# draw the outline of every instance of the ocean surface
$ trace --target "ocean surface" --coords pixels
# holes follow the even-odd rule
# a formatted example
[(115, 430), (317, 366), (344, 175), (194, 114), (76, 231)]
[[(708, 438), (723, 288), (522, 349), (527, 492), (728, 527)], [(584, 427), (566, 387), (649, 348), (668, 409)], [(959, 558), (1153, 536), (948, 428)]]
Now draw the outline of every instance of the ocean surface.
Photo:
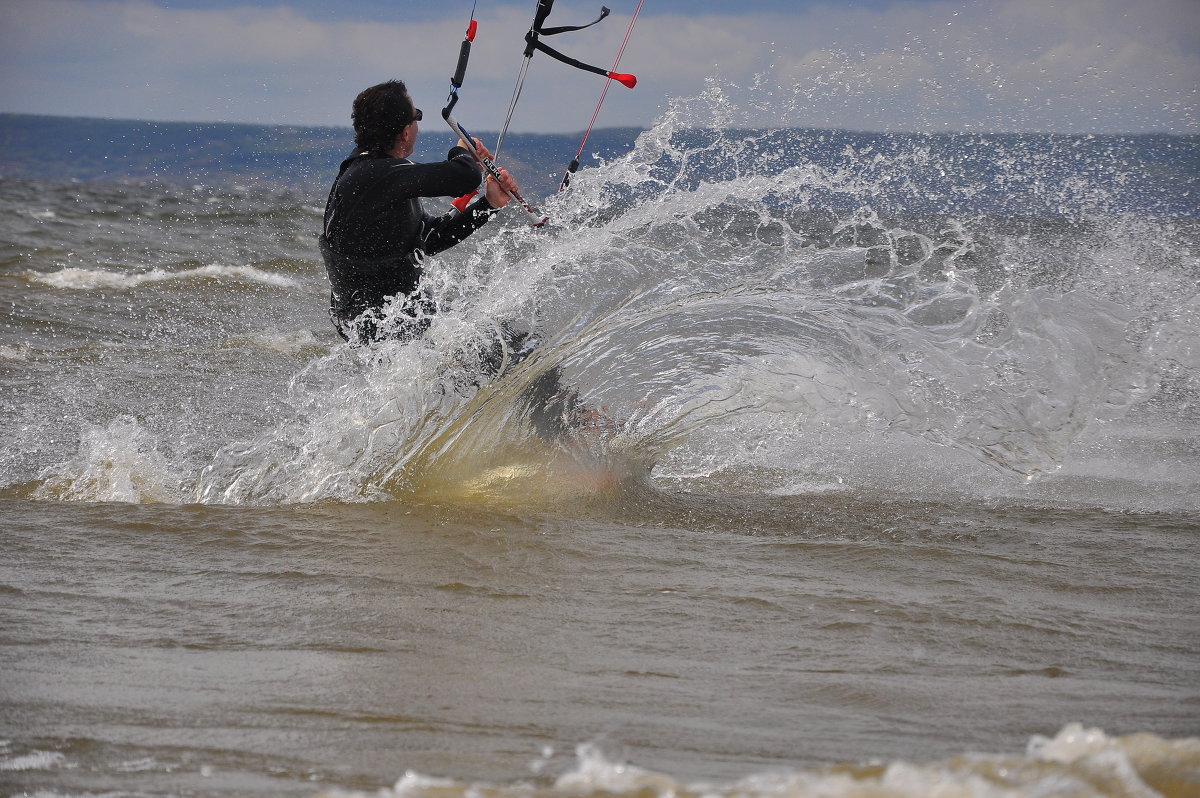
[[(348, 348), (327, 321), (328, 288), (316, 247), (324, 200), (320, 192), (241, 182), (0, 180), (0, 792), (13, 796), (403, 796), (407, 798), (911, 798), (1200, 796), (1200, 138), (877, 134), (738, 128), (718, 92), (670, 108), (627, 154), (581, 171), (570, 190), (543, 202), (552, 224), (531, 230), (515, 211), (427, 265), (427, 284), (440, 308), (422, 339)], [(573, 408), (562, 436), (538, 433), (527, 398), (552, 374)], [(493, 380), (479, 366), (505, 326), (538, 344)], [(703, 118), (725, 123), (725, 131), (695, 131)]]

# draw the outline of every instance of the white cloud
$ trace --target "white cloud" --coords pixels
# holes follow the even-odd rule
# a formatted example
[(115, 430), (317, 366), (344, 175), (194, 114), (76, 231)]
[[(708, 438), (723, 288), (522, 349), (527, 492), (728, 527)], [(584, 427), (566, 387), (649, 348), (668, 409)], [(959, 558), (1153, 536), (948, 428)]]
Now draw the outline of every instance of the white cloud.
[[(687, 15), (643, 13), (622, 65), (642, 80), (632, 93), (614, 85), (600, 123), (647, 125), (672, 96), (697, 95), (711, 76), (745, 86), (760, 72), (776, 85), (770, 99), (746, 98), (752, 110), (733, 113), (734, 121), (878, 129), (1139, 130), (1200, 131), (1195, 92), (1200, 81), (1200, 4), (1192, 0), (1149, 0), (1135, 7), (1116, 0), (999, 0), (993, 3), (912, 1), (876, 11), (819, 5), (794, 14)], [(210, 10), (163, 9), (146, 0), (10, 0), (0, 5), (0, 110), (96, 116), (346, 125), (350, 100), (361, 88), (389, 77), (405, 78), (419, 104), (431, 112), (444, 97), (465, 21), (460, 14), (402, 24), (314, 21), (284, 5)], [(511, 93), (529, 13), (526, 8), (480, 6), (480, 29), (464, 94), (463, 120), (487, 129), (498, 126)], [(578, 130), (591, 112), (602, 81), (537, 55), (513, 129)], [(605, 24), (553, 43), (573, 55), (607, 67), (620, 42), (628, 18), (617, 13)]]

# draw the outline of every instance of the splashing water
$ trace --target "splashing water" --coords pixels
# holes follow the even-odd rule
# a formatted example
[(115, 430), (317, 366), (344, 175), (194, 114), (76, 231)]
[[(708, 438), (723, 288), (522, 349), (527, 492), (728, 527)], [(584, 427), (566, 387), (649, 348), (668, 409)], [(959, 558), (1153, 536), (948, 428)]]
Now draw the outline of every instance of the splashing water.
[[(731, 466), (795, 464), (797, 440), (814, 468), (823, 457), (869, 457), (872, 449), (911, 449), (918, 440), (962, 451), (1018, 477), (1032, 478), (1060, 468), (1074, 439), (1092, 422), (1117, 417), (1154, 393), (1166, 368), (1190, 404), (1196, 385), (1194, 222), (1180, 216), (1176, 194), (1136, 177), (1137, 143), (1111, 137), (871, 135), (786, 129), (740, 130), (732, 93), (714, 82), (701, 98), (676, 103), (627, 156), (580, 175), (571, 190), (547, 203), (556, 224), (548, 232), (509, 227), (432, 262), (427, 278), (441, 308), (424, 340), (330, 354), (294, 379), (289, 397), (296, 414), (253, 444), (223, 449), (201, 478), (195, 497), (204, 501), (299, 501), (372, 498), (463, 483), (503, 465), (480, 483), (540, 482), (562, 462), (600, 464), (625, 478), (661, 473), (711, 473)], [(528, 428), (527, 390), (551, 371), (606, 423), (541, 447)], [(479, 388), (479, 359), (502, 323), (534, 331), (541, 342), (536, 354)], [(741, 92), (746, 107), (766, 108), (760, 85)], [(721, 130), (697, 127), (715, 119)]]
[[(36, 332), (0, 352), (13, 368), (61, 362), (80, 369), (79, 381), (59, 389), (76, 398), (78, 434), (25, 412), (12, 455), (50, 439), (79, 439), (74, 457), (50, 447), (38, 470), (41, 495), (239, 503), (373, 500), (401, 495), (537, 497), (605, 493), (618, 487), (768, 470), (782, 477), (762, 490), (858, 481), (904, 488), (921, 469), (938, 483), (974, 483), (1007, 474), (1017, 483), (1053, 473), (1070, 459), (1073, 444), (1103, 423), (1130, 415), (1192, 423), (1200, 384), (1196, 276), (1200, 272), (1195, 137), (865, 134), (792, 128), (809, 95), (764, 76), (747, 88), (711, 81), (702, 96), (674, 102), (627, 155), (579, 173), (570, 190), (546, 201), (554, 225), (533, 231), (508, 218), (428, 263), (425, 280), (439, 307), (421, 339), (351, 350), (295, 328), (291, 316), (319, 317), (316, 257), (309, 238), (320, 211), (291, 197), (155, 195), (140, 200), (149, 210), (126, 219), (109, 190), (90, 189), (108, 227), (97, 234), (71, 203), (28, 217), (20, 246), (45, 249), (57, 269), (22, 270), (30, 291), (51, 299), (80, 294), (82, 343), (44, 348)], [(182, 400), (185, 412), (141, 411), (140, 385), (160, 381), (169, 407), (176, 376), (196, 371), (204, 397)], [(294, 356), (283, 382), (215, 381), (192, 361), (207, 358), (252, 375), (274, 357)], [(141, 239), (164, 212), (163, 246), (128, 264), (130, 236)], [(558, 399), (560, 435), (535, 430), (539, 392)], [(99, 470), (171, 474), (165, 482), (106, 483)], [(108, 325), (126, 314), (137, 330), (110, 347)], [(116, 385), (97, 409), (85, 394), (101, 380)], [(276, 251), (253, 230), (259, 224), (278, 227)], [(225, 240), (215, 252), (198, 253), (192, 240)], [(232, 400), (241, 424), (227, 424), (223, 409)], [(73, 252), (53, 236), (83, 236)], [(201, 303), (213, 317), (188, 326)], [(497, 352), (510, 363), (492, 379)], [(131, 358), (131, 377), (111, 368)]]
[(44, 470), (40, 477), (41, 482), (33, 494), (35, 498), (74, 501), (92, 501), (136, 503), (141, 501), (172, 502), (179, 493), (179, 479), (174, 475), (166, 457), (159, 451), (151, 434), (132, 417), (121, 417), (104, 428), (94, 428), (84, 431), (78, 455), (66, 463)]

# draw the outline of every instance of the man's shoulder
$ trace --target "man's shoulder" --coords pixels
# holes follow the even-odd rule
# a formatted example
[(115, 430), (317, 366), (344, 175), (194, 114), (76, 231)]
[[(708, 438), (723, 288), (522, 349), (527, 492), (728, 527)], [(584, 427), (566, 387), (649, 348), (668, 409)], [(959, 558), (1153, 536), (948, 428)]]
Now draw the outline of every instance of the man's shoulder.
[(341, 165), (341, 169), (352, 168), (383, 168), (400, 165), (410, 165), (414, 163), (405, 158), (396, 157), (383, 153), (365, 151), (355, 151), (344, 160)]

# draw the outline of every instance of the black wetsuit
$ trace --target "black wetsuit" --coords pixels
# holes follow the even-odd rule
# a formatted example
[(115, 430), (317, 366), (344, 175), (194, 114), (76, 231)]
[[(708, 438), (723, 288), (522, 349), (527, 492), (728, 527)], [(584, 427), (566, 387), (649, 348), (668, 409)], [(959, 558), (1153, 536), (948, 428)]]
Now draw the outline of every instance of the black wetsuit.
[(378, 153), (359, 153), (344, 161), (329, 194), (324, 220), (324, 231), (319, 240), (331, 287), (331, 317), (340, 334), (349, 340), (388, 337), (390, 332), (379, 329), (373, 314), (362, 314), (381, 310), (388, 298), (400, 295), (407, 297), (405, 310), (413, 316), (422, 300), (414, 294), (421, 278), (421, 259), (458, 243), (484, 224), (495, 211), (482, 195), (462, 213), (453, 211), (439, 218), (424, 213), (419, 197), (462, 196), (480, 185), (481, 171), (465, 148), (452, 147), (444, 162), (420, 164)]
[[(442, 163), (420, 164), (376, 153), (359, 153), (344, 161), (329, 195), (320, 245), (331, 285), (331, 317), (340, 335), (352, 342), (419, 335), (429, 322), (380, 328), (378, 313), (390, 297), (405, 296), (404, 311), (410, 316), (433, 311), (430, 302), (416, 294), (424, 255), (440, 252), (468, 237), (496, 212), (482, 195), (463, 212), (434, 217), (424, 213), (419, 197), (458, 196), (478, 188), (481, 173), (466, 149), (454, 146)], [(580, 406), (575, 393), (559, 386), (560, 370), (556, 367), (541, 375), (524, 394), (524, 406), (535, 431), (546, 440), (558, 440), (577, 420)], [(518, 334), (501, 322), (497, 340), (483, 346), (477, 362), (483, 376), (492, 377), (529, 354), (536, 340), (530, 333)]]

